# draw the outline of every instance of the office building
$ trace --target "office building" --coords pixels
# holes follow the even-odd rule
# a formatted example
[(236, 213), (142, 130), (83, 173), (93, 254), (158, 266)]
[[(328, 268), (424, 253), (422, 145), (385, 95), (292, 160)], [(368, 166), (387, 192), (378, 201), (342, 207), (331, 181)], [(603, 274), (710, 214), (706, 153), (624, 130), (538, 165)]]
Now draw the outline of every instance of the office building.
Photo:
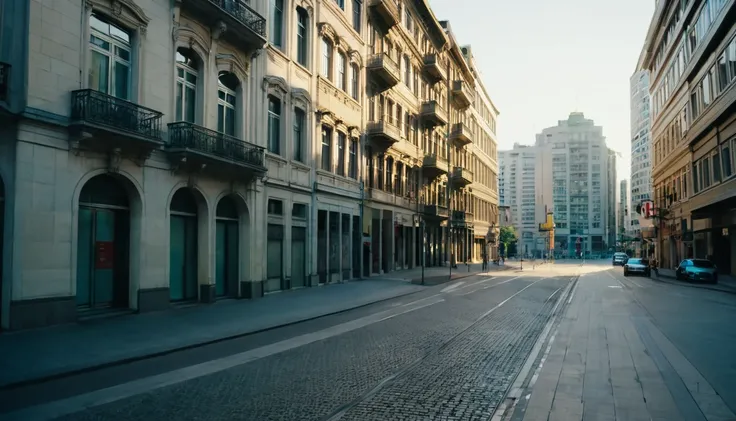
[(685, 0), (674, 2), (658, 1), (644, 44), (639, 68), (649, 71), (652, 112), (653, 165), (652, 171), (657, 237), (656, 255), (662, 267), (673, 268), (685, 257), (711, 258), (722, 273), (736, 274), (736, 180), (734, 168), (736, 153), (735, 121), (733, 104), (736, 99), (736, 28), (736, 11), (731, 0)]

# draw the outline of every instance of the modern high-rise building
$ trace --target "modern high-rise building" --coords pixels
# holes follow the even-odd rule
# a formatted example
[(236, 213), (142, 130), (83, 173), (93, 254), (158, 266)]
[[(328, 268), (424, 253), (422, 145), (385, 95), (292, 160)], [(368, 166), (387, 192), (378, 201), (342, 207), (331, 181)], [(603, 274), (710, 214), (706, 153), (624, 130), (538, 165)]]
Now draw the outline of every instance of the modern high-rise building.
[[(630, 202), (629, 209), (635, 214), (638, 205), (647, 200), (651, 200), (652, 182), (651, 174), (652, 154), (650, 129), (651, 131), (649, 84), (649, 72), (645, 70), (638, 70), (630, 77), (630, 120), (631, 142), (630, 195)], [(625, 227), (628, 234), (638, 238), (641, 233), (640, 221), (635, 215), (631, 215), (630, 226)]]
[(736, 25), (736, 8), (731, 1), (721, 0), (658, 1), (642, 51), (641, 69), (649, 71), (652, 109), (653, 168), (652, 172), (657, 234), (656, 255), (662, 267), (673, 268), (685, 257), (709, 258), (716, 264), (720, 272), (736, 274), (736, 155), (736, 109)]
[(555, 254), (566, 256), (574, 255), (579, 240), (581, 251), (585, 250), (589, 254), (603, 254), (616, 244), (616, 176), (615, 169), (616, 153), (608, 148), (600, 126), (595, 126), (592, 120), (586, 119), (582, 113), (574, 112), (565, 120), (560, 120), (557, 126), (547, 128), (537, 135), (534, 146), (515, 144), (513, 149), (499, 152), (501, 204), (509, 207), (519, 238), (519, 252), (540, 255), (546, 250), (543, 233), (539, 233), (538, 224), (545, 221), (546, 212), (553, 211), (556, 225), (555, 234)]
[(536, 179), (537, 175), (537, 161), (540, 156), (537, 146), (526, 146), (515, 143), (513, 149), (499, 152), (499, 166), (500, 170), (499, 187), (503, 194), (501, 201), (501, 205), (509, 207), (509, 212), (512, 218), (518, 239), (517, 249), (519, 253), (533, 254), (536, 248), (536, 240), (538, 236), (537, 197)]
[(576, 243), (580, 242), (582, 251), (593, 254), (605, 253), (615, 242), (615, 153), (607, 148), (602, 128), (579, 112), (572, 112), (567, 120), (560, 120), (557, 126), (544, 129), (537, 137), (537, 145), (544, 147), (544, 161), (551, 163), (551, 170), (545, 169), (545, 178), (550, 180), (551, 199), (549, 193), (545, 194), (544, 204), (553, 209), (556, 226), (555, 233), (555, 252), (572, 256), (577, 249)]
[(618, 193), (619, 195), (619, 200), (616, 207), (617, 218), (616, 229), (617, 242), (621, 240), (621, 234), (625, 234), (628, 232), (628, 228), (630, 224), (628, 192), (628, 183), (626, 179), (620, 181)]

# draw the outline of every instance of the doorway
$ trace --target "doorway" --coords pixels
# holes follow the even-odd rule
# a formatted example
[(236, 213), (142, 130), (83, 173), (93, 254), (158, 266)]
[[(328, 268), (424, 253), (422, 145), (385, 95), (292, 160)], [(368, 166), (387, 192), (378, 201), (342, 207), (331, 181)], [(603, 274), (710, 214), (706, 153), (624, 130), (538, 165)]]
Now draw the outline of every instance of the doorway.
[(118, 180), (109, 175), (99, 175), (89, 180), (81, 190), (79, 201), (76, 295), (76, 305), (82, 310), (86, 310), (129, 307), (129, 246), (130, 220), (128, 195)]
[(216, 297), (225, 297), (231, 295), (233, 291), (237, 291), (237, 287), (239, 268), (239, 221), (237, 207), (235, 202), (231, 196), (225, 196), (219, 201), (216, 211)]
[(175, 193), (170, 206), (170, 275), (169, 283), (171, 302), (194, 301), (198, 296), (198, 210), (196, 199), (191, 189), (183, 188)]
[(306, 286), (306, 264), (307, 260), (306, 255), (306, 227), (293, 226), (292, 231), (291, 258), (291, 284), (292, 288), (297, 288)]

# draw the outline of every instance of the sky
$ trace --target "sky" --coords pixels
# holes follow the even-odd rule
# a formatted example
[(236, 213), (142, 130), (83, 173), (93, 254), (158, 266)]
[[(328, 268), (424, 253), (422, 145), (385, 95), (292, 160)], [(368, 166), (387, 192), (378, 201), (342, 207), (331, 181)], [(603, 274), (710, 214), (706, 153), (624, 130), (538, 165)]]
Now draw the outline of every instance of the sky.
[(557, 121), (566, 119), (571, 111), (580, 111), (602, 128), (609, 147), (622, 154), (617, 166), (617, 179), (630, 178), (630, 111), (629, 78), (634, 72), (655, 6), (655, 0), (435, 0), (428, 0), (438, 20), (448, 20), (459, 45), (470, 44), (489, 96), (500, 111), (497, 134), (500, 150), (510, 149), (514, 143), (533, 144), (536, 135), (544, 128), (557, 125)]

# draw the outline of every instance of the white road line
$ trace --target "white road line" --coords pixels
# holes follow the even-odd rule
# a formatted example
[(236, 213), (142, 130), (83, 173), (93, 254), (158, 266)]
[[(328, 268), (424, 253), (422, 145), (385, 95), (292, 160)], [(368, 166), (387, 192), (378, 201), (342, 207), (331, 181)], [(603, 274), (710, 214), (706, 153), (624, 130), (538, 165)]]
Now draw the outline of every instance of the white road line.
[(489, 277), (476, 282), (469, 283), (458, 288), (456, 289), (459, 290), (482, 284), (491, 280), (495, 278), (493, 277)]
[(388, 310), (327, 328), (240, 353), (160, 374), (132, 381), (107, 388), (60, 400), (26, 408), (12, 412), (0, 414), (0, 421), (45, 421), (76, 413), (94, 407), (114, 402), (158, 389), (226, 370), (264, 358), (355, 330), (445, 301), (441, 298), (413, 307), (404, 309), (400, 311)]
[[(607, 274), (613, 279), (620, 284), (621, 288), (625, 288), (626, 285), (620, 280), (612, 274), (611, 273), (610, 271), (606, 271)], [(641, 287), (640, 285), (639, 287)]]
[(423, 301), (428, 300), (432, 298), (438, 297), (442, 295), (443, 294), (439, 293), (430, 296), (413, 301), (402, 305), (404, 307), (412, 305)]
[(467, 295), (483, 290), (495, 287), (512, 281), (522, 277), (523, 276), (517, 276), (501, 282), (494, 284), (485, 286), (479, 289), (474, 290), (461, 294), (463, 296)]
[(453, 290), (466, 283), (464, 281), (460, 281), (460, 282), (454, 284), (446, 287), (441, 290), (442, 293), (445, 293)]
[(478, 320), (485, 318), (487, 316), (494, 311), (499, 308), (513, 298), (532, 286), (544, 280), (549, 279), (547, 278), (542, 278), (526, 286), (509, 297), (491, 309), (486, 312), (477, 319)]
[(575, 285), (572, 291), (568, 300), (568, 304), (572, 304), (571, 303), (574, 297), (576, 291), (580, 282), (580, 280), (578, 280), (578, 281)]
[(550, 300), (553, 296), (563, 288), (561, 287), (559, 288), (552, 293), (545, 301), (545, 303)]

